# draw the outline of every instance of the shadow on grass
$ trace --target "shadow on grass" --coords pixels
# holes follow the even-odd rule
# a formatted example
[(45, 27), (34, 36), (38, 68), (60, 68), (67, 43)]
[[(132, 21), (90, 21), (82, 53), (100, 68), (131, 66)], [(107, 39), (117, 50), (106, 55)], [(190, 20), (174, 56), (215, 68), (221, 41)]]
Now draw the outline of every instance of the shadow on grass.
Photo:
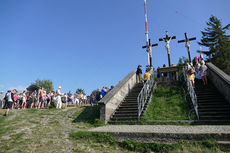
[(85, 123), (94, 124), (101, 124), (100, 117), (100, 107), (95, 105), (96, 106), (82, 106), (84, 107), (82, 111), (78, 112), (74, 115), (77, 117), (73, 120), (73, 123), (81, 122)]

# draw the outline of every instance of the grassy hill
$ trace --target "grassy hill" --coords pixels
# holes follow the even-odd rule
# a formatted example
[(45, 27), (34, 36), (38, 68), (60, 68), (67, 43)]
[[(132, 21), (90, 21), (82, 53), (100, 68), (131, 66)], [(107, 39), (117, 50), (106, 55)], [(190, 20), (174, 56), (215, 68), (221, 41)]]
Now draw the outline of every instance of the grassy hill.
[(154, 94), (153, 95), (152, 100), (147, 109), (143, 117), (142, 118), (143, 121), (154, 120), (188, 120), (188, 114), (191, 108), (190, 108), (189, 104), (185, 99), (185, 98), (182, 86), (179, 84), (168, 86), (161, 84), (156, 89)]
[(3, 117), (4, 110), (0, 109), (0, 153), (4, 153), (8, 152), (15, 153), (32, 153), (30, 152), (39, 153), (44, 153), (55, 152), (60, 153), (81, 152), (90, 153), (88, 152), (97, 153), (105, 152), (103, 153), (146, 152), (191, 152), (215, 152), (230, 151), (226, 148), (222, 148), (216, 144), (216, 142), (211, 140), (207, 141), (193, 142), (195, 143), (186, 142), (167, 144), (154, 143), (148, 144), (139, 142), (129, 141), (129, 140), (120, 142), (115, 138), (109, 134), (103, 133), (87, 132), (87, 130), (93, 127), (101, 125), (101, 122), (98, 120), (99, 116), (99, 107), (97, 106), (92, 107), (88, 106), (84, 106), (80, 107), (75, 107), (58, 110), (56, 109), (49, 109), (39, 110), (35, 109), (21, 110), (14, 110), (10, 112), (9, 116)]

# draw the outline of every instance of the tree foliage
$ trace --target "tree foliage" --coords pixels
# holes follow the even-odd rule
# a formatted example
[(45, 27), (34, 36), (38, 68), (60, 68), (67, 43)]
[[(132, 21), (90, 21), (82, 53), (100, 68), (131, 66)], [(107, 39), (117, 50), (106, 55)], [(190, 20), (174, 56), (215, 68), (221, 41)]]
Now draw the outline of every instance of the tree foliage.
[(32, 91), (37, 90), (39, 88), (43, 87), (44, 88), (46, 92), (50, 92), (53, 91), (53, 84), (51, 80), (42, 80), (38, 79), (28, 87), (27, 90)]
[(201, 31), (202, 35), (202, 38), (200, 42), (198, 42), (198, 44), (209, 48), (209, 51), (203, 52), (205, 55), (209, 57), (209, 61), (210, 61), (221, 69), (225, 71), (226, 73), (230, 74), (230, 36), (226, 34), (227, 30), (229, 30), (230, 28), (230, 24), (229, 24), (225, 26), (222, 25), (221, 20), (214, 16), (212, 16), (208, 19), (210, 20), (206, 23), (208, 27), (203, 30), (205, 31)]
[(188, 62), (189, 62), (188, 58), (187, 58), (183, 56), (184, 57), (180, 57), (177, 65), (181, 67), (183, 66)]
[(75, 91), (78, 93), (82, 92), (85, 96), (85, 92), (84, 89), (79, 88)]

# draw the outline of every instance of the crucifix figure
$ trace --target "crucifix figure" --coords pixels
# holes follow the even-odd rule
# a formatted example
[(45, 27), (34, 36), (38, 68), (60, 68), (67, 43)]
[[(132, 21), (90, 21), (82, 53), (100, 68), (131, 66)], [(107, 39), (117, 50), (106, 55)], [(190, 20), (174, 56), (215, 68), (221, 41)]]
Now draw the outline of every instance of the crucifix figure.
[(189, 63), (191, 63), (190, 49), (190, 41), (195, 40), (196, 40), (196, 37), (190, 38), (187, 37), (187, 33), (183, 33), (185, 34), (185, 39), (183, 40), (179, 40), (178, 43), (186, 42), (185, 43), (185, 47), (187, 48), (189, 60)]
[(174, 39), (176, 39), (176, 36), (169, 37), (168, 35), (168, 31), (166, 31), (166, 37), (164, 38), (160, 38), (159, 41), (163, 41), (167, 44), (165, 45), (168, 55), (168, 60), (169, 66), (171, 66), (170, 53), (170, 45), (169, 45), (171, 40)]
[(150, 65), (149, 65), (151, 69), (152, 65), (152, 47), (157, 46), (158, 46), (157, 42), (156, 44), (151, 44), (151, 42), (150, 38), (148, 42), (149, 44), (145, 46), (142, 46), (142, 48), (147, 48), (147, 53), (148, 51), (149, 57)]

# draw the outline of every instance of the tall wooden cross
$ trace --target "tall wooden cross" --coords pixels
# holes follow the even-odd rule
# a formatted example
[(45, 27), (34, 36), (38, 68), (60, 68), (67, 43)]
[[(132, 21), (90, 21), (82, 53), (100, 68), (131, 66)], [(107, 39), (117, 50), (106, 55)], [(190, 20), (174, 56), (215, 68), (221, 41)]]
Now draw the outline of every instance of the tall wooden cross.
[(187, 48), (189, 60), (189, 63), (191, 63), (190, 49), (190, 41), (195, 40), (196, 40), (196, 37), (190, 38), (187, 37), (187, 33), (184, 33), (185, 37), (185, 39), (183, 40), (179, 40), (178, 43), (186, 42), (185, 43), (185, 47)]
[(166, 47), (165, 45), (168, 55), (168, 63), (170, 67), (171, 65), (170, 52), (170, 45), (169, 44), (172, 39), (176, 39), (176, 36), (169, 37), (168, 35), (168, 31), (166, 31), (166, 37), (164, 38), (160, 38), (159, 41), (163, 41), (166, 42)]
[(151, 44), (151, 41), (150, 38), (148, 42), (150, 43), (146, 46), (142, 46), (142, 48), (148, 48), (146, 49), (149, 55), (149, 57), (150, 65), (149, 65), (151, 69), (152, 65), (152, 47), (157, 46), (158, 46), (157, 42), (156, 44)]

